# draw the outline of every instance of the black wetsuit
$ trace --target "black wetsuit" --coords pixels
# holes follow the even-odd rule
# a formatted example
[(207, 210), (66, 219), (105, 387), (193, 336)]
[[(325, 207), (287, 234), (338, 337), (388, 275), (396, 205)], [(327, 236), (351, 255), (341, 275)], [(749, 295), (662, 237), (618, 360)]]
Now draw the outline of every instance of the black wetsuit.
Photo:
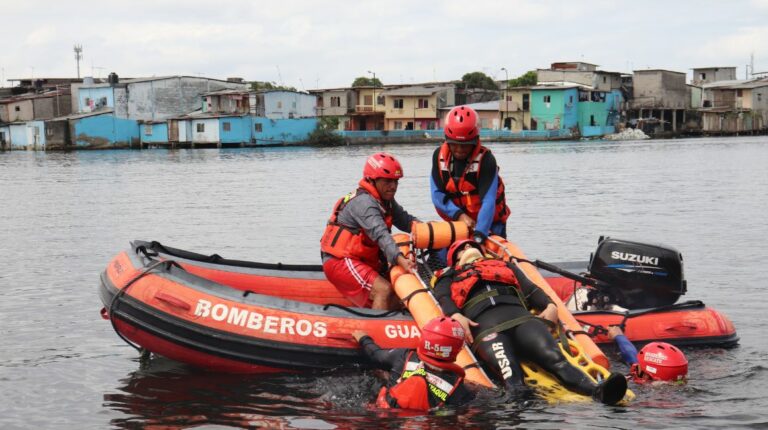
[[(387, 386), (391, 387), (397, 384), (398, 380), (402, 374), (409, 354), (413, 350), (404, 348), (390, 349), (381, 349), (370, 336), (365, 336), (360, 340), (360, 344), (365, 354), (377, 368), (390, 372)], [(474, 398), (474, 394), (465, 387), (462, 382), (446, 400), (445, 404), (451, 406), (458, 406), (463, 405), (469, 402)]]
[(572, 365), (566, 360), (544, 321), (538, 318), (532, 318), (513, 327), (486, 336), (482, 339), (478, 339), (479, 334), (502, 323), (530, 315), (528, 306), (538, 311), (544, 310), (551, 302), (546, 293), (530, 280), (519, 267), (511, 263), (507, 265), (512, 269), (520, 285), (519, 294), (509, 286), (498, 282), (491, 282), (480, 279), (474, 286), (467, 297), (467, 305), (474, 297), (496, 288), (500, 294), (483, 300), (472, 306), (459, 309), (451, 297), (451, 286), (457, 274), (453, 269), (439, 279), (435, 287), (435, 294), (445, 314), (449, 316), (455, 313), (461, 313), (479, 324), (471, 328), (477, 347), (479, 358), (491, 368), (504, 382), (505, 387), (512, 392), (517, 391), (524, 383), (520, 361), (529, 361), (537, 364), (550, 373), (554, 375), (570, 390), (586, 395), (592, 395), (596, 386), (582, 371)]

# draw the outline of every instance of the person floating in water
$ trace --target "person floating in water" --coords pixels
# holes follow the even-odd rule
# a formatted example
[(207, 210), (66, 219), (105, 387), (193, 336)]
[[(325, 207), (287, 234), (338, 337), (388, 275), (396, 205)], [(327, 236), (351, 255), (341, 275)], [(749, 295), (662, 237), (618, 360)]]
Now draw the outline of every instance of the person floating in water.
[(429, 321), (422, 329), (417, 349), (381, 349), (365, 332), (360, 330), (353, 332), (353, 336), (361, 346), (366, 356), (379, 368), (390, 372), (389, 384), (380, 390), (376, 403), (380, 408), (394, 408), (427, 411), (445, 405), (457, 406), (465, 404), (474, 398), (474, 394), (464, 386), (464, 370), (454, 362), (464, 343), (465, 334), (463, 328), (456, 320), (442, 316)]
[(684, 354), (676, 347), (666, 342), (652, 342), (646, 345), (638, 352), (634, 345), (628, 340), (619, 326), (609, 326), (608, 331), (609, 337), (614, 340), (619, 349), (623, 361), (631, 367), (628, 377), (637, 383), (656, 382), (668, 382), (685, 383), (687, 376), (688, 362)]

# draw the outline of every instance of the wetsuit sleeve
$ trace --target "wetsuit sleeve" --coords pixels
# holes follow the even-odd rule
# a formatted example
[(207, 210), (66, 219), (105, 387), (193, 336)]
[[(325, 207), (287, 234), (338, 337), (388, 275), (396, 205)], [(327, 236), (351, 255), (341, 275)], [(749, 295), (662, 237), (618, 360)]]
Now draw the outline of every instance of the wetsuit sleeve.
[(354, 220), (353, 224), (361, 228), (370, 239), (376, 242), (385, 255), (387, 261), (395, 265), (400, 252), (385, 222), (379, 205), (373, 197), (367, 194), (365, 194), (355, 198), (350, 201), (339, 216), (339, 222), (346, 225), (350, 225), (345, 218), (350, 217)]
[(432, 201), (437, 211), (455, 220), (464, 212), (449, 199), (444, 189), (443, 190), (439, 184), (443, 181), (440, 180), (439, 159), (439, 155), (440, 147), (438, 147), (433, 154), (432, 163), (432, 172), (430, 176), (430, 188)]
[(478, 191), (481, 202), (481, 206), (476, 223), (475, 231), (481, 233), (487, 237), (495, 215), (496, 197), (498, 189), (498, 172), (496, 160), (492, 153), (488, 152), (483, 157), (479, 171), (478, 186)]
[(411, 228), (412, 222), (419, 220), (407, 212), (403, 207), (393, 200), (392, 205), (393, 225), (403, 232), (411, 233)]
[(398, 348), (398, 349), (381, 349), (370, 336), (365, 336), (361, 338), (360, 343), (364, 353), (377, 368), (389, 371), (395, 369), (400, 370), (403, 366), (405, 354), (407, 349)]
[(620, 351), (623, 360), (627, 365), (631, 365), (637, 363), (637, 354), (638, 352), (634, 345), (627, 339), (625, 335), (619, 335), (614, 338), (614, 340)]
[(547, 294), (532, 281), (527, 276), (516, 264), (510, 263), (509, 266), (513, 271), (520, 285), (523, 296), (529, 306), (538, 311), (544, 310), (549, 304), (553, 303)]
[(450, 316), (456, 313), (460, 313), (460, 310), (451, 297), (451, 288), (452, 280), (450, 276), (444, 276), (439, 280), (435, 286), (434, 291), (435, 296), (444, 314)]

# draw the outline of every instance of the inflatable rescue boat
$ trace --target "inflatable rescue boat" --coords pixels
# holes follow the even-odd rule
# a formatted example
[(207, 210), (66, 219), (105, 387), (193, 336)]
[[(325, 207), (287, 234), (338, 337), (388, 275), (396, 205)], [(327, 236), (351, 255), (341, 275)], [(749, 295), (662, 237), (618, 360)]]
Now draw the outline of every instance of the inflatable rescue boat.
[[(356, 308), (325, 279), (320, 265), (296, 265), (261, 263), (226, 259), (216, 254), (205, 255), (168, 247), (156, 242), (134, 241), (129, 249), (115, 256), (102, 274), (99, 291), (103, 305), (102, 316), (110, 321), (118, 335), (134, 347), (196, 366), (216, 371), (247, 373), (266, 373), (369, 365), (350, 334), (356, 330), (365, 330), (384, 348), (413, 347), (428, 313), (386, 312)], [(624, 310), (568, 310), (565, 305), (579, 288), (589, 288), (607, 296), (608, 288), (622, 288), (606, 282), (596, 282), (588, 276), (577, 275), (561, 267), (528, 260), (514, 245), (499, 238), (492, 238), (485, 244), (489, 252), (518, 262), (530, 277), (559, 303), (559, 316), (576, 349), (601, 369), (611, 365), (595, 343), (609, 342), (600, 329), (613, 324), (622, 324), (629, 339), (639, 343), (658, 340), (684, 345), (731, 346), (739, 342), (734, 327), (726, 317), (698, 302), (666, 303), (685, 291), (664, 295), (660, 289), (644, 291), (663, 296), (662, 305), (640, 309), (628, 307)], [(393, 270), (393, 284), (397, 290), (404, 283), (417, 290), (428, 289), (432, 269), (427, 254), (420, 254), (419, 274), (408, 274)], [(437, 247), (434, 226), (429, 225), (429, 234), (400, 237), (403, 247)], [(631, 288), (619, 294), (623, 305), (645, 303), (635, 298), (645, 295), (635, 291), (643, 279), (631, 278)], [(468, 372), (468, 379), (487, 385), (492, 384), (480, 367)], [(399, 292), (406, 303), (416, 299), (412, 292)], [(474, 357), (467, 355), (463, 364), (471, 369)], [(452, 226), (448, 241), (457, 237)], [(592, 376), (599, 378), (601, 372), (591, 369)], [(398, 282), (398, 278), (409, 279), (416, 282)], [(589, 268), (598, 269), (595, 258)]]

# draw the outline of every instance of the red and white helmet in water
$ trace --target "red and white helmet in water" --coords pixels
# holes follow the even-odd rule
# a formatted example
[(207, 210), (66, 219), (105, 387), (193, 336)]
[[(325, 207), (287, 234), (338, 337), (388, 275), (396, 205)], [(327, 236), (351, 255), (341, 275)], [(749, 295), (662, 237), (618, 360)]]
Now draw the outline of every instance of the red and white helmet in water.
[(403, 175), (403, 170), (401, 164), (395, 157), (388, 153), (384, 152), (379, 152), (368, 157), (363, 170), (363, 175), (365, 179), (371, 179), (373, 180), (381, 178), (392, 179), (400, 179)]
[(479, 130), (477, 126), (478, 118), (476, 111), (467, 106), (458, 106), (451, 109), (448, 113), (446, 117), (444, 130), (446, 139), (453, 143), (475, 144), (479, 142)]
[(460, 323), (453, 319), (445, 316), (432, 319), (421, 330), (421, 338), (417, 348), (417, 354), (426, 356), (439, 361), (444, 361), (453, 362), (463, 346), (465, 333)]
[(652, 342), (643, 347), (638, 354), (637, 370), (633, 371), (634, 377), (642, 379), (649, 379), (657, 381), (668, 381), (672, 382), (685, 380), (688, 369), (688, 362), (684, 354), (676, 347), (670, 344), (663, 342)]

